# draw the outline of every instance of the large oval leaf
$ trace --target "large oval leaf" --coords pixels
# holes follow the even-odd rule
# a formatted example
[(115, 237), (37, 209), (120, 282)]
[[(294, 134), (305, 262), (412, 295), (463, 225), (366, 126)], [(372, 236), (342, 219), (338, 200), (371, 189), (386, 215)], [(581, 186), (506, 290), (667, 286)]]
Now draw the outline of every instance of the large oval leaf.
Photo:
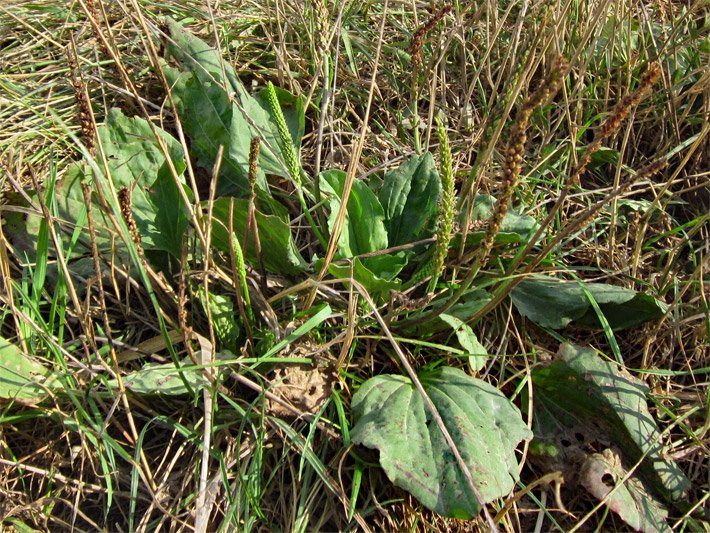
[(667, 306), (652, 296), (622, 287), (599, 283), (584, 283), (576, 281), (563, 281), (549, 276), (535, 275), (521, 282), (512, 292), (511, 297), (515, 306), (520, 313), (541, 326), (556, 329), (564, 328), (572, 322), (580, 326), (593, 327), (600, 327), (600, 323), (589, 296), (594, 299), (609, 324), (613, 330), (635, 327), (646, 321), (659, 318), (666, 312)]
[[(396, 485), (410, 492), (429, 509), (446, 516), (466, 518), (476, 515), (480, 509), (476, 497), (472, 494), (452, 452), (414, 385), (407, 377), (383, 374), (364, 383), (353, 398), (353, 410), (356, 422), (351, 434), (353, 442), (380, 450), (380, 463), (390, 480)], [(510, 493), (517, 479), (517, 465), (513, 452), (520, 441), (532, 438), (532, 434), (523, 421), (519, 410), (496, 388), (455, 368), (443, 367), (419, 376), (423, 387), (438, 410), (462, 457), (483, 500), (489, 502)]]
[(684, 473), (664, 451), (663, 442), (655, 421), (648, 409), (646, 397), (648, 388), (644, 383), (613, 364), (600, 358), (594, 349), (562, 344), (554, 360), (548, 365), (533, 369), (535, 431), (536, 441), (547, 446), (538, 455), (556, 457), (556, 461), (568, 459), (574, 465), (556, 464), (551, 469), (563, 469), (570, 466), (576, 472), (578, 465), (577, 443), (590, 444), (597, 441), (599, 446), (612, 446), (622, 450), (625, 464), (632, 465), (643, 459), (638, 470), (639, 477), (658, 493), (673, 501), (683, 498), (691, 484)]
[(420, 156), (414, 155), (399, 167), (386, 173), (384, 177), (384, 183), (380, 192), (380, 200), (384, 209), (390, 246), (405, 244), (428, 237), (433, 233), (435, 222), (435, 217), (438, 211), (437, 201), (441, 191), (441, 181), (431, 154), (428, 152)]
[[(384, 211), (379, 201), (368, 185), (364, 181), (356, 179), (353, 184), (351, 192), (348, 199), (346, 221), (338, 242), (338, 248), (339, 256), (347, 258), (387, 248), (388, 244), (388, 238), (384, 223)], [(342, 200), (342, 194), (346, 177), (345, 172), (338, 170), (329, 170), (320, 173), (320, 183), (321, 191), (325, 197), (330, 210), (330, 215), (328, 221), (328, 228), (332, 232)]]
[[(124, 188), (130, 191), (131, 211), (141, 238), (141, 244), (144, 250), (159, 250), (167, 252), (176, 257), (180, 256), (183, 236), (188, 224), (188, 215), (165, 154), (159, 144), (158, 137), (167, 150), (167, 154), (179, 175), (180, 186), (184, 188), (184, 179), (181, 175), (186, 166), (181, 145), (173, 136), (158, 127), (151, 127), (149, 122), (139, 117), (128, 117), (119, 109), (113, 108), (109, 111), (105, 124), (98, 127), (98, 133), (110, 180), (103, 174), (92, 177), (93, 172), (87, 164), (72, 165), (56, 191), (57, 218), (69, 224), (72, 229), (86, 210), (81, 183), (94, 179), (90, 189), (96, 191), (98, 182), (107, 196), (110, 189), (117, 191)], [(91, 206), (96, 230), (96, 240), (100, 251), (113, 251), (115, 246), (113, 225), (102, 207), (103, 203), (98, 193), (93, 193)], [(30, 217), (28, 221), (29, 231), (37, 226), (32, 219), (40, 217)], [(86, 252), (87, 248), (80, 246), (76, 249), (77, 254)], [(191, 192), (186, 188), (186, 195), (190, 196)]]
[[(166, 18), (166, 29), (170, 38), (166, 44), (166, 57), (177, 64), (179, 68), (173, 68), (163, 61), (162, 68), (171, 85), (171, 92), (184, 128), (191, 141), (191, 150), (200, 166), (211, 170), (221, 145), (224, 149), (217, 194), (245, 196), (249, 193), (248, 172), (250, 143), (253, 137), (261, 138), (257, 184), (261, 192), (262, 201), (270, 202), (265, 173), (288, 177), (276, 124), (263, 95), (252, 96), (239, 79), (232, 66), (221, 58), (220, 52), (186, 30), (179, 23)], [(303, 99), (292, 95), (285, 90), (277, 89), (277, 96), (283, 109), (295, 148), (299, 152), (305, 123)]]

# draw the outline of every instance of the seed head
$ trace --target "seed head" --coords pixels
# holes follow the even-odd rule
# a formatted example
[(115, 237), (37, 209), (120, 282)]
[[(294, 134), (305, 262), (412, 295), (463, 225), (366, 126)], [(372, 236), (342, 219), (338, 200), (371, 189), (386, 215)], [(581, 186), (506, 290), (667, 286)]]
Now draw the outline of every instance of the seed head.
[(411, 40), (409, 50), (413, 63), (413, 69), (415, 74), (418, 74), (421, 69), (422, 61), (422, 56), (421, 49), (424, 37), (433, 29), (436, 24), (444, 18), (447, 14), (453, 10), (453, 6), (450, 4), (446, 4), (423, 25), (418, 28)]
[(70, 77), (76, 100), (78, 120), (80, 124), (82, 141), (91, 154), (95, 148), (95, 130), (93, 124), (93, 114), (90, 103), (87, 88), (82, 76), (78, 63), (75, 45), (73, 37), (71, 41), (66, 47), (65, 51), (70, 72)]
[(603, 123), (594, 140), (588, 147), (572, 174), (570, 181), (571, 185), (577, 184), (582, 174), (591, 160), (592, 155), (601, 148), (603, 141), (616, 133), (630, 113), (632, 109), (638, 105), (643, 99), (648, 91), (658, 79), (661, 73), (660, 67), (653, 62), (642, 76), (636, 91), (625, 97), (618, 103), (609, 118)]

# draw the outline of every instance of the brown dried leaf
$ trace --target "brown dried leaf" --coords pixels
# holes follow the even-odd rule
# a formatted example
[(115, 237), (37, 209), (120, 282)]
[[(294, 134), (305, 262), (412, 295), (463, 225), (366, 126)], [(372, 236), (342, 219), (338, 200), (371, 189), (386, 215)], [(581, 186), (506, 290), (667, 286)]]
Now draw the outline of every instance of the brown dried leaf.
[(649, 532), (670, 531), (666, 522), (667, 512), (665, 508), (646, 492), (642, 484), (632, 476), (617, 487), (627, 474), (619, 454), (613, 450), (608, 448), (599, 453), (589, 455), (581, 467), (579, 482), (594, 496), (600, 500), (606, 498), (606, 504), (613, 511), (625, 522), (637, 531)]
[[(268, 391), (293, 407), (298, 411), (305, 414), (316, 414), (330, 396), (336, 375), (332, 368), (316, 362), (312, 365), (306, 364), (295, 364), (283, 363), (275, 366), (271, 389)], [(282, 418), (294, 418), (295, 412), (279, 402), (272, 400), (268, 400), (267, 409), (270, 414)], [(305, 342), (290, 350), (290, 355), (294, 357), (310, 357), (323, 349)], [(322, 361), (322, 357), (317, 358)]]

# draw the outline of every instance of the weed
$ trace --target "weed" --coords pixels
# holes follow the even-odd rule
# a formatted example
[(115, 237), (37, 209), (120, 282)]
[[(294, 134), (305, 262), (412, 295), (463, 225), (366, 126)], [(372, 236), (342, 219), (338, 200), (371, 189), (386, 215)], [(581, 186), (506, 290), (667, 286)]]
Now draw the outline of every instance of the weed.
[(0, 120), (0, 412), (1, 528), (23, 530), (403, 530), (701, 530), (708, 526), (708, 309), (707, 103), (708, 19), (700, 4), (626, 2), (445, 4), (431, 10), (418, 3), (281, 2), (208, 5), (204, 12), (177, 2), (94, 2), (19, 2), (0, 7)]

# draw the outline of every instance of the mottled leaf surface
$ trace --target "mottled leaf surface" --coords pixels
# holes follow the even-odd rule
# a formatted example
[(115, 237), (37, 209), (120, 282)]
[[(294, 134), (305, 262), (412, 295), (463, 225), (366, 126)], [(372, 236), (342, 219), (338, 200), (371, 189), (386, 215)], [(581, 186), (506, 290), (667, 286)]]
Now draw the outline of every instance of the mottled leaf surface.
[[(180, 362), (180, 369), (172, 362), (162, 364), (152, 363), (147, 363), (140, 369), (125, 375), (122, 379), (123, 385), (135, 393), (148, 395), (152, 394), (173, 396), (178, 395), (184, 395), (209, 386), (210, 382), (204, 374), (203, 369), (194, 365), (195, 364), (187, 357)], [(115, 380), (111, 380), (108, 386), (115, 387), (119, 386)], [(186, 387), (186, 383), (190, 386), (192, 392)]]
[(667, 516), (667, 510), (648, 493), (640, 482), (632, 476), (626, 480), (628, 472), (623, 466), (620, 457), (610, 449), (606, 449), (601, 453), (591, 454), (582, 465), (580, 473), (580, 482), (591, 494), (599, 500), (606, 499), (606, 505), (635, 530), (647, 533), (664, 532), (671, 532), (670, 528), (665, 520)]
[(601, 359), (593, 349), (564, 344), (550, 365), (534, 368), (532, 376), (534, 387), (534, 428), (536, 440), (550, 448), (544, 454), (563, 458), (570, 447), (579, 442), (596, 442), (601, 447), (615, 447), (622, 450), (622, 457), (627, 465), (633, 465), (646, 455), (638, 470), (639, 477), (657, 493), (673, 500), (682, 499), (689, 486), (689, 481), (679, 467), (664, 452), (664, 442), (648, 409), (646, 397), (648, 388), (645, 384), (606, 360)]
[[(363, 384), (353, 398), (353, 412), (356, 423), (351, 432), (352, 441), (380, 451), (380, 462), (388, 477), (394, 484), (410, 492), (426, 507), (445, 516), (464, 518), (476, 515), (479, 511), (477, 500), (470, 490), (454, 456), (418, 392), (408, 378), (396, 375), (381, 375), (370, 379)], [(517, 478), (517, 464), (514, 451), (519, 442), (532, 437), (517, 408), (494, 387), (455, 368), (442, 367), (420, 376), (422, 384), (444, 421), (464, 460), (483, 499), (488, 502), (511, 493)]]

